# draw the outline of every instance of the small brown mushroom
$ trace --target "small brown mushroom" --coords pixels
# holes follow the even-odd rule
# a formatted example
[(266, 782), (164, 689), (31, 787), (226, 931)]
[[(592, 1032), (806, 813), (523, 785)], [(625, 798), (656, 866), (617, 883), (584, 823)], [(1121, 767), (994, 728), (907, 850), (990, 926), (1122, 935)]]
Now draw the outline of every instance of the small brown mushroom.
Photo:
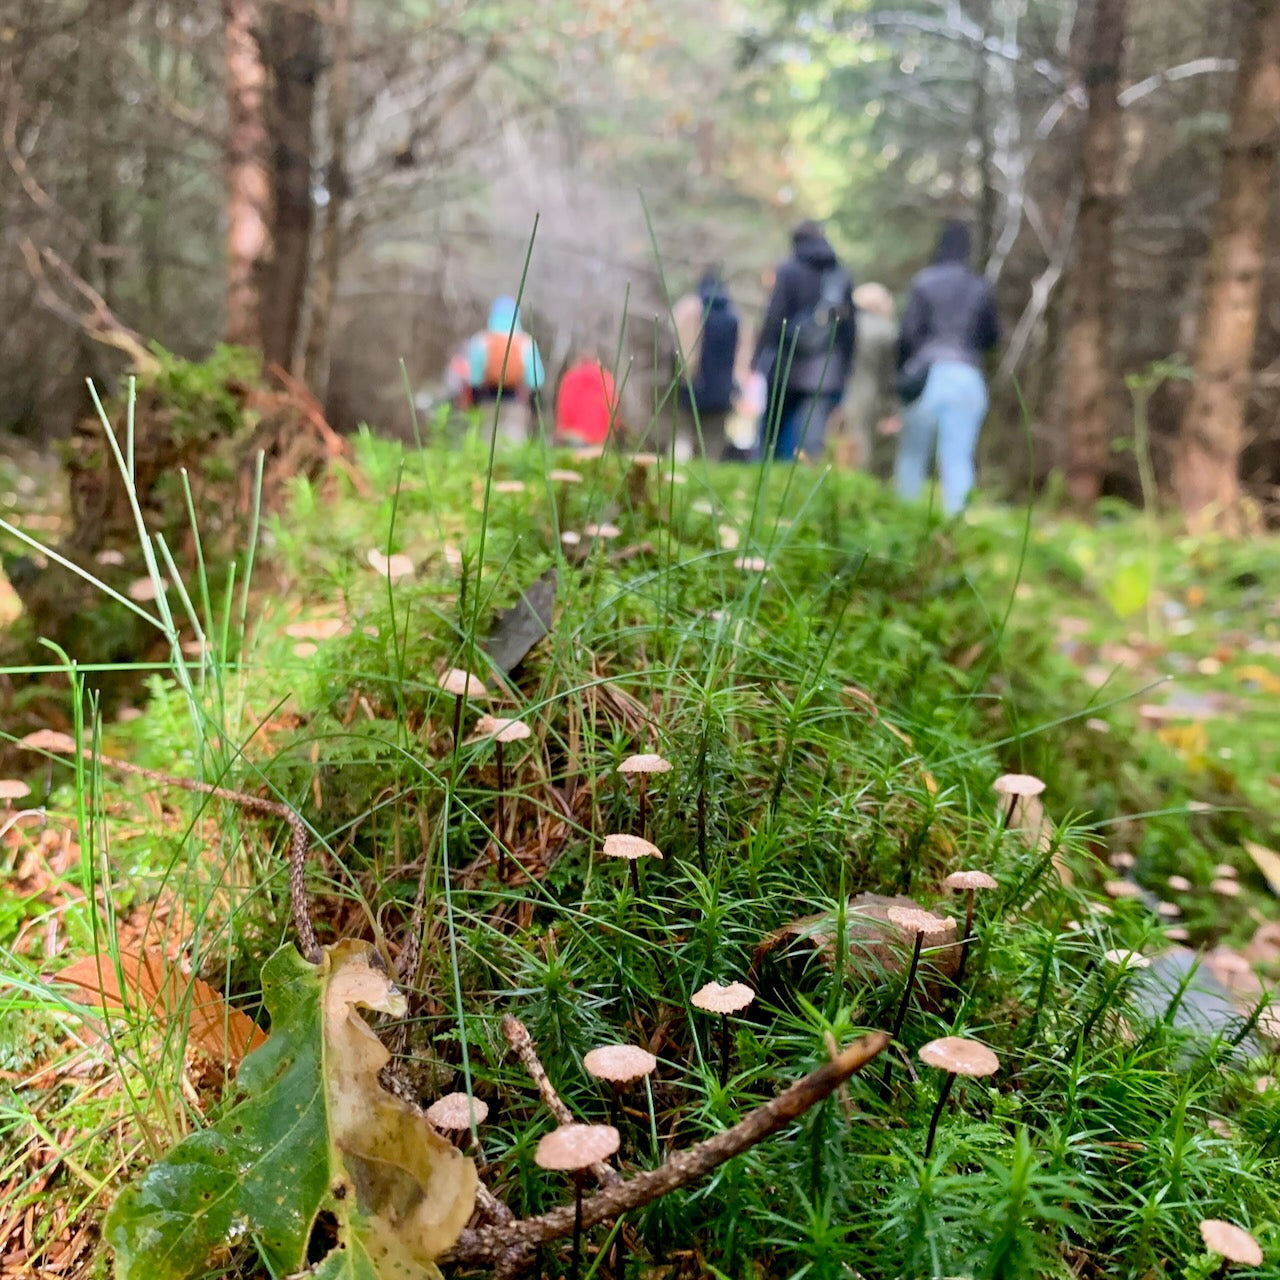
[(1175, 874), (1168, 877), (1166, 882), (1167, 886), (1171, 891), (1184, 893), (1191, 891), (1193, 886), (1190, 880), (1183, 876)]
[(758, 556), (741, 556), (734, 559), (734, 568), (746, 573), (766, 573), (769, 569), (769, 563), (765, 558)]
[(426, 1119), (437, 1130), (447, 1133), (472, 1130), (473, 1123), (477, 1127), (486, 1120), (489, 1109), (487, 1104), (482, 1100), (461, 1092), (454, 1092), (445, 1095), (432, 1104), (426, 1111)]
[(370, 548), (366, 554), (367, 563), (375, 572), (391, 581), (395, 581), (401, 578), (412, 576), (414, 572), (414, 564), (411, 557), (402, 553), (396, 553), (388, 556), (376, 548)]
[(1211, 881), (1209, 885), (1210, 891), (1219, 896), (1237, 898), (1242, 890), (1238, 879), (1220, 877)]
[(1104, 954), (1104, 960), (1109, 964), (1126, 970), (1131, 969), (1144, 969), (1150, 967), (1151, 961), (1146, 957), (1134, 951), (1123, 949), (1109, 949)]
[(439, 686), (444, 692), (453, 696), (455, 700), (455, 708), (453, 724), (453, 739), (456, 744), (459, 740), (464, 703), (469, 698), (481, 699), (488, 697), (488, 690), (482, 680), (465, 670), (458, 668), (450, 668), (439, 678)]
[(1180, 926), (1175, 926), (1165, 930), (1165, 937), (1172, 941), (1183, 943), (1189, 942), (1191, 937), (1190, 931), (1184, 927)]
[(979, 1042), (962, 1037), (948, 1036), (928, 1042), (917, 1052), (921, 1062), (947, 1072), (930, 1123), (924, 1156), (927, 1161), (932, 1152), (939, 1119), (957, 1075), (976, 1078), (993, 1075), (1000, 1067), (995, 1053)]
[(526, 488), (525, 482), (518, 480), (495, 481), (492, 486), (493, 492), (506, 495), (510, 495), (519, 494), (525, 492)]
[(1034, 775), (1011, 773), (1000, 775), (993, 784), (993, 789), (998, 796), (1009, 801), (1004, 813), (1004, 826), (1008, 827), (1011, 823), (1019, 800), (1037, 797), (1045, 791), (1046, 784)]
[(1220, 863), (1213, 868), (1214, 876), (1219, 878), (1234, 879), (1238, 879), (1238, 872), (1236, 868), (1230, 864)]
[[(888, 920), (904, 932), (913, 937), (912, 957), (891, 1034), (894, 1041), (898, 1038), (908, 1009), (925, 935), (929, 933), (935, 933), (945, 928), (948, 922), (926, 911), (893, 906), (887, 909), (886, 914)], [(892, 1058), (887, 1054), (881, 1082), (880, 1095), (883, 1101), (889, 1097), (892, 1062)]]
[(962, 980), (972, 937), (972, 925), (976, 892), (993, 890), (999, 887), (997, 881), (986, 873), (975, 870), (953, 872), (943, 880), (944, 887), (953, 890), (963, 890), (967, 896), (965, 921), (960, 959), (957, 967), (956, 980), (957, 984)]
[(1111, 897), (1116, 899), (1127, 898), (1137, 898), (1141, 896), (1141, 889), (1134, 881), (1120, 879), (1104, 881), (1103, 890)]
[(1121, 851), (1112, 854), (1109, 859), (1110, 865), (1117, 870), (1124, 871), (1131, 871), (1136, 865), (1136, 858), (1130, 853)]
[(505, 881), (508, 848), (506, 834), (505, 802), (506, 784), (504, 749), (505, 744), (526, 740), (533, 734), (530, 726), (521, 719), (496, 717), (486, 714), (477, 719), (476, 730), (480, 735), (492, 737), (495, 743), (496, 765), (498, 777), (496, 799), (496, 835), (499, 852), (498, 867), (499, 881)]
[(4, 801), (7, 808), (12, 801), (23, 799), (31, 794), (31, 788), (25, 781), (18, 779), (2, 779), (0, 783), (0, 801)]
[(620, 537), (622, 530), (616, 525), (609, 522), (597, 523), (589, 522), (583, 525), (583, 531), (587, 536), (607, 541)]
[(1178, 919), (1182, 914), (1182, 909), (1175, 903), (1167, 901), (1162, 901), (1157, 904), (1156, 909), (1157, 913), (1161, 918), (1168, 919)]
[(562, 1126), (544, 1135), (540, 1141), (534, 1155), (535, 1163), (543, 1169), (570, 1173), (575, 1187), (575, 1215), (570, 1276), (577, 1280), (581, 1264), (582, 1198), (583, 1175), (592, 1164), (609, 1159), (619, 1150), (620, 1136), (617, 1129), (610, 1125), (575, 1124)]
[(694, 1007), (721, 1016), (721, 1044), (720, 1083), (723, 1088), (727, 1081), (729, 1050), (728, 1016), (747, 1008), (755, 999), (755, 991), (745, 984), (737, 981), (726, 985), (713, 981), (706, 984), (691, 996), (690, 1002)]
[(610, 1085), (611, 1094), (610, 1103), (612, 1124), (618, 1126), (621, 1095), (625, 1087), (652, 1074), (657, 1065), (656, 1056), (641, 1047), (623, 1044), (613, 1044), (598, 1047), (589, 1051), (584, 1057), (583, 1064), (589, 1075)]
[(628, 862), (632, 889), (638, 895), (640, 890), (637, 863), (641, 858), (652, 857), (661, 860), (663, 856), (659, 848), (644, 838), (626, 834), (617, 833), (605, 836), (602, 851), (606, 857), (623, 859)]
[(639, 779), (639, 823), (642, 835), (647, 834), (646, 820), (647, 812), (647, 777), (651, 774), (664, 774), (671, 771), (673, 765), (658, 753), (641, 753), (628, 756), (617, 766), (617, 773), (625, 775), (637, 775)]
[(1217, 1275), (1224, 1275), (1231, 1263), (1254, 1267), (1262, 1266), (1264, 1260), (1262, 1251), (1256, 1239), (1245, 1230), (1226, 1221), (1217, 1219), (1209, 1219), (1200, 1221), (1199, 1230), (1206, 1249), (1223, 1260)]

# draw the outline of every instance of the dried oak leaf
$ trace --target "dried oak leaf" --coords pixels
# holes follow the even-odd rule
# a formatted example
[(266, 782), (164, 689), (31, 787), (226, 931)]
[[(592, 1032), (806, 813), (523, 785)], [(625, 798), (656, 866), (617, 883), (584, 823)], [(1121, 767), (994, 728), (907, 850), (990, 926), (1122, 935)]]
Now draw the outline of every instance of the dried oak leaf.
[(171, 1023), (185, 1025), (188, 1047), (233, 1070), (244, 1055), (265, 1042), (266, 1036), (244, 1013), (230, 1008), (220, 994), (206, 982), (182, 973), (177, 961), (169, 959), (159, 947), (140, 952), (122, 949), (114, 959), (105, 953), (83, 957), (57, 973), (54, 980), (71, 988), (71, 999), (109, 1013), (129, 1008), (135, 1015), (153, 1019), (157, 1031), (163, 1032)]
[(264, 1046), (245, 1057), (236, 1080), (236, 1100), (217, 1125), (188, 1136), (118, 1195), (106, 1218), (105, 1235), (116, 1254), (116, 1280), (183, 1280), (200, 1271), (215, 1248), (237, 1243), (255, 1244), (267, 1269), (278, 1276), (302, 1270), (316, 1216), (327, 1210), (337, 1222), (337, 1244), (311, 1273), (318, 1280), (380, 1280), (439, 1277), (433, 1261), (454, 1244), (474, 1208), (477, 1180), (473, 1162), (435, 1133), (419, 1113), (380, 1087), (377, 1076), (390, 1057), (358, 1009), (403, 1014), (405, 1001), (374, 961), (374, 951), (365, 943), (343, 942), (327, 949), (319, 967), (306, 963), (291, 946), (275, 952), (262, 971), (264, 1000), (272, 1018), (272, 1031)]

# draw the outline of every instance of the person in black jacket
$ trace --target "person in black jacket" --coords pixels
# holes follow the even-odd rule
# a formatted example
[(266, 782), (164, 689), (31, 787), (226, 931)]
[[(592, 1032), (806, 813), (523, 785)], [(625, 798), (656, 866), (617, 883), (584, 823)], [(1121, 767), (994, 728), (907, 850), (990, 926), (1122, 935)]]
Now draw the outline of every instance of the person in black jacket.
[(999, 325), (990, 283), (969, 268), (970, 236), (964, 224), (951, 222), (943, 228), (932, 263), (914, 277), (901, 324), (899, 342), (899, 388), (905, 401), (895, 467), (896, 488), (903, 499), (915, 499), (922, 490), (935, 450), (944, 512), (954, 515), (964, 508), (974, 482), (974, 458), (979, 432), (988, 407), (987, 386), (981, 369), (984, 354), (999, 342)]
[(841, 398), (855, 352), (856, 322), (852, 298), (852, 281), (816, 222), (804, 221), (793, 230), (793, 255), (777, 268), (773, 289), (752, 360), (752, 369), (769, 380), (769, 397), (761, 429), (761, 450), (781, 459), (792, 459), (800, 449), (811, 459), (821, 455), (827, 422)]
[(725, 423), (737, 392), (735, 377), (740, 321), (718, 270), (708, 268), (694, 292), (679, 300), (672, 309), (677, 331), (678, 401), (681, 410), (677, 438), (680, 453), (690, 457), (702, 452), (707, 460), (720, 461), (725, 447)]

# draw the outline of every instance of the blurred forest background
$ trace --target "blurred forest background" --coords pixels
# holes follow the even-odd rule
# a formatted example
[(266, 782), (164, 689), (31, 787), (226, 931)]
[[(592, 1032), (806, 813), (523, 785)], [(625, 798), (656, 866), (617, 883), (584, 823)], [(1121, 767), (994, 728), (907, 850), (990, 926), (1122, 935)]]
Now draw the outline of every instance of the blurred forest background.
[(42, 442), (67, 435), (86, 410), (85, 375), (111, 386), (128, 367), (146, 367), (149, 343), (198, 359), (223, 339), (254, 347), (307, 384), (339, 430), (366, 420), (392, 432), (409, 427), (399, 360), (417, 388), (437, 379), (453, 343), (479, 325), (491, 296), (518, 288), (533, 239), (524, 311), (554, 373), (571, 348), (584, 343), (631, 361), (629, 413), (636, 416), (670, 375), (668, 304), (715, 261), (747, 316), (762, 304), (767, 268), (785, 254), (787, 228), (804, 216), (822, 217), (857, 277), (901, 291), (947, 216), (969, 219), (1005, 323), (983, 481), (998, 493), (1057, 483), (1080, 505), (1104, 493), (1140, 497), (1131, 392), (1150, 393), (1151, 464), (1188, 513), (1231, 524), (1242, 494), (1267, 510), (1280, 486), (1280, 265), (1273, 186), (1280, 117), (1280, 1), (1237, 0), (902, 0), (884, 8), (858, 0), (537, 0), (4, 0), (0, 5), (0, 212), (4, 244), (0, 267), (0, 434)]

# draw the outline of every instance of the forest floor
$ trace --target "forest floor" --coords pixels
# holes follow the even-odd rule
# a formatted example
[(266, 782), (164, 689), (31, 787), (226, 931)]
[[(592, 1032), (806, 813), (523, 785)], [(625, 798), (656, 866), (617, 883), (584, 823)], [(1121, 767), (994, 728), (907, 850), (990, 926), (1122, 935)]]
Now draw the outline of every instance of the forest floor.
[[(1124, 1280), (1211, 1274), (1197, 1223), (1216, 1216), (1253, 1228), (1270, 1261), (1249, 1274), (1280, 1278), (1280, 1228), (1265, 1181), (1276, 1173), (1280, 1104), (1269, 1064), (1280, 1028), (1267, 994), (1280, 973), (1280, 589), (1277, 543), (1187, 539), (1118, 507), (1086, 525), (1054, 514), (978, 505), (962, 523), (898, 505), (873, 479), (786, 468), (676, 468), (519, 450), (411, 450), (364, 435), (351, 474), (299, 485), (230, 582), (194, 570), (156, 621), (174, 651), (100, 727), (94, 763), (32, 751), (27, 780), (47, 815), (0, 826), (0, 1276), (107, 1274), (101, 1213), (121, 1188), (185, 1135), (227, 1114), (224, 1086), (264, 1011), (259, 972), (290, 932), (283, 833), (234, 806), (114, 770), (102, 757), (283, 800), (304, 819), (318, 848), (308, 872), (310, 911), (321, 943), (372, 941), (409, 995), (409, 1017), (386, 1025), (401, 1088), (425, 1103), (453, 1088), (488, 1102), (482, 1181), (518, 1215), (536, 1215), (564, 1198), (531, 1157), (550, 1120), (505, 1051), (498, 1016), (520, 1016), (574, 1115), (619, 1121), (626, 1174), (722, 1130), (855, 1035), (893, 1023), (910, 964), (884, 906), (898, 895), (950, 917), (906, 996), (891, 1090), (874, 1070), (695, 1187), (661, 1198), (625, 1219), (632, 1275), (674, 1277), (1084, 1276)], [(931, 1154), (922, 1138), (939, 1090), (915, 1051), (942, 1034), (980, 1039), (1001, 1059), (994, 1079), (958, 1087)], [(660, 1062), (644, 1091), (611, 1110), (582, 1066), (586, 1050), (611, 1040), (646, 1045)], [(689, 997), (709, 979), (747, 981), (757, 998), (727, 1039), (729, 1076)], [(56, 540), (60, 512), (45, 486), (0, 466), (0, 506), (34, 537)], [(990, 871), (1000, 891), (978, 902), (970, 968), (956, 973), (957, 910), (941, 881), (963, 867)], [(1175, 974), (1186, 947), (1203, 957), (1217, 993), (1200, 1000), (1110, 958), (1131, 952)], [(243, 1244), (188, 1256), (171, 1274), (280, 1275)], [(596, 855), (605, 833), (645, 834), (664, 852), (635, 878)], [(550, 635), (497, 617), (554, 570)], [(475, 716), (485, 710), (531, 724), (501, 774)], [(997, 805), (990, 784), (1006, 770), (1044, 779), (1043, 813)], [(447, 667), (471, 667), (490, 685), (485, 703), (460, 707), (437, 683)], [(675, 766), (639, 792), (615, 771), (628, 753), (654, 751)], [(586, 1256), (598, 1275), (616, 1274), (616, 1226), (591, 1232)], [(142, 1250), (122, 1210), (110, 1242)], [(495, 869), (499, 812), (508, 831), (505, 879)], [(23, 625), (0, 576), (0, 622)], [(564, 1274), (565, 1256), (543, 1250), (545, 1274)]]

